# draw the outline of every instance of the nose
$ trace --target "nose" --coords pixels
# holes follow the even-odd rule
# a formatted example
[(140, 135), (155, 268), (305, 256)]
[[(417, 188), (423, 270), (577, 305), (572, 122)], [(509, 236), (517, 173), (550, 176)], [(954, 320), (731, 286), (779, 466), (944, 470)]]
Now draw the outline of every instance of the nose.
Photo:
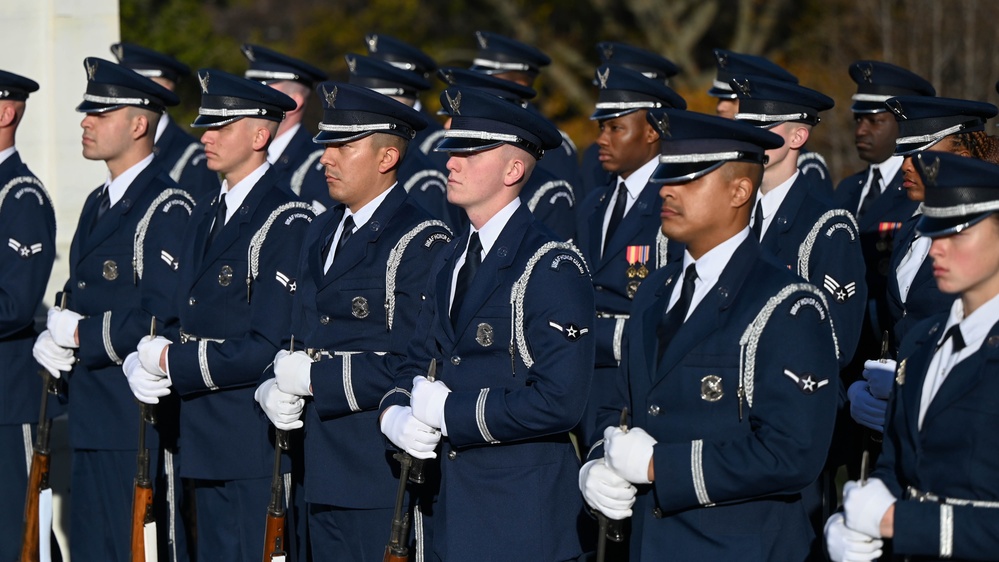
[(915, 173), (914, 165), (911, 156), (906, 156), (903, 161), (902, 170), (909, 173)]
[(320, 163), (324, 166), (330, 167), (334, 165), (333, 154), (334, 149), (330, 146), (327, 146), (324, 151), (320, 159)]

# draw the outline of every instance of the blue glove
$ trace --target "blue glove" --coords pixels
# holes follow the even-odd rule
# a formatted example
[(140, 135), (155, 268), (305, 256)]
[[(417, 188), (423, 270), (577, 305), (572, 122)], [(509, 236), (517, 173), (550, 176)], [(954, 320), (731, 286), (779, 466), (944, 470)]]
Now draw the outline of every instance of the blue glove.
[(871, 394), (869, 383), (863, 379), (853, 383), (848, 390), (848, 395), (850, 402), (850, 410), (852, 418), (858, 423), (875, 431), (883, 432), (888, 401), (884, 399), (877, 398)]
[(862, 375), (867, 381), (869, 385), (871, 394), (875, 397), (880, 399), (887, 400), (893, 387), (896, 368), (896, 361), (888, 359), (884, 362), (871, 360), (865, 361)]

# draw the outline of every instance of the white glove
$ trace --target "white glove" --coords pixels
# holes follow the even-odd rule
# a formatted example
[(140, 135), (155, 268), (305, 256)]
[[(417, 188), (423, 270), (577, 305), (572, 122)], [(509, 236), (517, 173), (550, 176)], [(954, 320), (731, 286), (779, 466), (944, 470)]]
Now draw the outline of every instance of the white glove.
[(444, 382), (438, 380), (433, 382), (423, 376), (414, 377), (411, 399), (413, 414), (418, 420), (434, 428), (442, 428), (444, 424), (444, 408), (446, 400), (451, 391)]
[(887, 400), (893, 387), (897, 363), (893, 360), (889, 359), (884, 362), (871, 360), (865, 361), (862, 376), (868, 381), (870, 392), (874, 397), (883, 400)]
[(604, 459), (596, 459), (588, 462), (581, 467), (579, 474), (579, 486), (586, 503), (590, 506), (611, 519), (619, 520), (631, 517), (632, 513), (632, 507), (636, 500), (637, 489), (630, 483), (607, 466)]
[(58, 307), (53, 307), (48, 310), (47, 317), (47, 328), (56, 344), (65, 348), (78, 348), (79, 345), (76, 340), (76, 334), (79, 321), (83, 316), (71, 310), (65, 309)]
[(286, 350), (280, 350), (276, 355), (274, 361), (274, 371), (277, 384), (282, 392), (299, 396), (311, 396), (311, 371), (312, 359), (303, 351), (290, 352)]
[(388, 407), (381, 416), (380, 425), (381, 432), (388, 437), (390, 441), (398, 447), (416, 458), (425, 459), (438, 457), (435, 450), (441, 438), (441, 432), (420, 421), (413, 416), (411, 406), (395, 406)]
[(885, 513), (897, 500), (880, 479), (870, 478), (864, 486), (855, 481), (849, 481), (844, 485), (843, 494), (843, 502), (846, 524), (849, 529), (854, 530), (874, 538), (881, 538), (880, 525)]
[(138, 352), (132, 352), (126, 358), (122, 365), (122, 369), (127, 379), (130, 388), (137, 399), (141, 402), (148, 404), (155, 404), (159, 402), (159, 398), (166, 396), (170, 393), (171, 379), (157, 373), (151, 373), (145, 369), (141, 363)]
[(160, 359), (164, 349), (174, 342), (162, 336), (145, 336), (140, 341), (137, 347), (140, 362), (145, 370), (151, 373), (163, 376), (169, 376), (168, 371), (163, 370), (160, 366)]
[(604, 440), (605, 462), (609, 468), (630, 482), (637, 484), (647, 484), (651, 482), (648, 478), (649, 465), (653, 455), (653, 450), (657, 440), (639, 427), (632, 428), (626, 432), (615, 426), (609, 426), (604, 433)]
[(279, 389), (276, 380), (272, 378), (265, 381), (259, 385), (255, 392), (254, 397), (274, 426), (278, 429), (287, 431), (303, 427), (304, 423), (301, 419), (304, 408), (304, 401), (302, 397), (284, 392)]
[(38, 336), (32, 350), (35, 360), (53, 376), (57, 379), (61, 377), (61, 371), (70, 371), (75, 363), (75, 359), (72, 351), (56, 344), (48, 330), (45, 330)]
[(827, 551), (832, 562), (862, 562), (878, 560), (882, 554), (883, 541), (852, 530), (846, 527), (842, 513), (835, 513), (828, 520), (825, 526), (825, 535)]

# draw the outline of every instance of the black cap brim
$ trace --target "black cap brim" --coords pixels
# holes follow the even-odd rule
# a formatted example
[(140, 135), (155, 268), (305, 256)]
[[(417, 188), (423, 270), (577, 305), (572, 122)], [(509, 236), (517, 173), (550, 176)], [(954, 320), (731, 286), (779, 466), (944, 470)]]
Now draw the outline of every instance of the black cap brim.
[(958, 233), (980, 222), (996, 212), (994, 210), (985, 212), (954, 217), (933, 217), (923, 214), (917, 222), (916, 229), (920, 236), (932, 238), (942, 237)]
[(92, 114), (90, 113), (104, 113), (116, 110), (127, 106), (124, 104), (119, 104), (111, 105), (88, 101), (85, 100), (76, 107), (77, 112)]
[(491, 149), (507, 143), (500, 141), (470, 138), (463, 138), (449, 137), (445, 136), (434, 148), (434, 152), (457, 153), (462, 153), (477, 152)]

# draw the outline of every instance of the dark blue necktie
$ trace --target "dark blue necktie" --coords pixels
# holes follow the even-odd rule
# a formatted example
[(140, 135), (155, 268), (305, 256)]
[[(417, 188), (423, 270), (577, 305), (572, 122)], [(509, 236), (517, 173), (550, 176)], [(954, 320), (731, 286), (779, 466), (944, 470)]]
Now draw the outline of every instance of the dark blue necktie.
[(465, 260), (457, 276), (454, 297), (452, 301), (451, 312), (452, 325), (455, 325), (459, 316), (463, 300), (471, 285), (475, 275), (480, 265), (482, 247), (478, 232), (471, 233), (471, 235), (465, 256)]
[(665, 349), (682, 325), (689, 310), (694, 292), (697, 275), (695, 264), (691, 263), (686, 269), (679, 299), (669, 311), (665, 313), (657, 328), (658, 350), (658, 361), (661, 362)]

